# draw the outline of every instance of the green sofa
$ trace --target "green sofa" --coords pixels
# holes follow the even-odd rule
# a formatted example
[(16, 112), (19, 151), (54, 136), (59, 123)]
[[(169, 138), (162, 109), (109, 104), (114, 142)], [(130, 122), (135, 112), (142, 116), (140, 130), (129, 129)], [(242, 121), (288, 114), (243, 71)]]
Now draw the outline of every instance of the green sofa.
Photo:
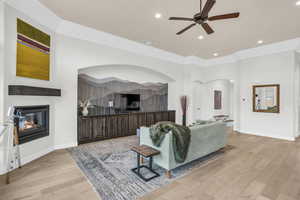
[(226, 146), (227, 142), (228, 134), (226, 130), (226, 125), (221, 122), (215, 122), (210, 124), (200, 125), (195, 125), (192, 127), (190, 127), (191, 131), (191, 141), (188, 152), (187, 158), (184, 163), (177, 163), (174, 158), (174, 154), (172, 142), (172, 133), (167, 134), (162, 143), (160, 147), (154, 146), (150, 137), (149, 128), (145, 127), (141, 127), (140, 134), (140, 145), (147, 145), (156, 149), (160, 151), (161, 153), (153, 158), (154, 163), (167, 170), (167, 174), (170, 174), (171, 170), (195, 160), (210, 154), (217, 151), (222, 148)]

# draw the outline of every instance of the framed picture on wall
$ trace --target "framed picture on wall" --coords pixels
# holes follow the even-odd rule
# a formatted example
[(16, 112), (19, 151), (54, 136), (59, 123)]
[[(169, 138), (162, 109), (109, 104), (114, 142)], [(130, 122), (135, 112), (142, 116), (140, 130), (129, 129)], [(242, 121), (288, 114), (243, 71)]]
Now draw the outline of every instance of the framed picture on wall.
[(222, 91), (216, 90), (214, 92), (214, 109), (217, 110), (221, 110), (222, 108)]
[(273, 113), (280, 113), (280, 85), (278, 84), (274, 84), (270, 85), (254, 85), (253, 88), (253, 112)]
[(50, 46), (51, 36), (45, 33), (22, 20), (17, 18), (17, 55), (16, 59), (17, 63), (16, 70), (16, 76), (49, 81), (50, 79)]

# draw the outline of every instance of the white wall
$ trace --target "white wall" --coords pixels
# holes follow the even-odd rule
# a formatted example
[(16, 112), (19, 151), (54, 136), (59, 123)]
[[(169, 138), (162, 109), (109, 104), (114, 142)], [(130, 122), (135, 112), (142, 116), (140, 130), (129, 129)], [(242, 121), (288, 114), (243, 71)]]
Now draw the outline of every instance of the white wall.
[[(234, 126), (235, 130), (245, 133), (253, 134), (278, 138), (293, 140), (295, 131), (294, 118), (295, 103), (294, 92), (294, 82), (295, 78), (294, 74), (295, 66), (294, 51), (287, 51), (289, 52), (278, 53), (271, 55), (266, 55), (258, 57), (243, 59), (241, 59), (237, 62), (214, 66), (208, 68), (203, 70), (203, 76), (206, 81), (222, 79), (234, 80), (234, 119), (235, 121)], [(256, 113), (252, 112), (252, 86), (261, 84), (281, 84), (281, 110), (280, 114), (264, 113)]]
[(300, 53), (298, 52), (296, 52), (295, 55), (295, 100), (296, 104), (295, 115), (295, 120), (294, 118), (295, 124), (295, 137), (299, 137), (300, 135)]
[[(5, 97), (5, 104), (4, 111), (6, 111), (10, 105), (20, 106), (29, 105), (41, 105), (46, 104), (50, 105), (50, 136), (36, 140), (32, 142), (21, 145), (21, 155), (23, 164), (55, 149), (64, 148), (77, 145), (77, 84), (78, 70), (93, 66), (108, 66), (112, 65), (125, 66), (134, 66), (142, 70), (147, 69), (153, 72), (149, 77), (151, 82), (154, 77), (154, 73), (163, 74), (171, 80), (169, 83), (169, 109), (177, 110), (177, 123), (181, 120), (181, 115), (179, 107), (179, 96), (183, 94), (184, 83), (183, 70), (182, 65), (155, 58), (135, 54), (127, 51), (72, 38), (67, 36), (54, 34), (54, 32), (11, 7), (6, 5), (5, 8), (5, 60), (5, 89), (3, 93)], [(50, 81), (37, 80), (19, 77), (16, 77), (16, 22), (17, 16), (43, 31), (51, 35), (51, 70)], [(62, 88), (62, 97), (52, 98), (54, 97), (38, 97), (8, 96), (8, 91), (7, 86), (11, 84), (16, 84), (34, 86), (58, 88)], [(148, 78), (145, 73), (144, 78)], [(3, 165), (1, 171), (4, 171)], [(140, 73), (135, 74), (140, 76)]]
[(184, 76), (184, 83), (183, 94), (187, 96), (188, 98), (187, 122), (187, 124), (191, 124), (196, 121), (195, 120), (199, 119), (200, 110), (201, 104), (201, 98), (199, 98), (201, 95), (201, 88), (200, 84), (202, 79), (202, 68), (197, 65), (191, 64), (187, 64), (181, 67), (184, 69), (183, 78)]
[(177, 110), (177, 119), (180, 120), (179, 98), (183, 90), (183, 80), (181, 66), (177, 64), (149, 57), (134, 54), (126, 51), (113, 48), (68, 37), (61, 35), (57, 35), (56, 59), (56, 65), (61, 71), (57, 74), (62, 90), (62, 98), (57, 101), (56, 108), (56, 123), (55, 132), (60, 133), (55, 139), (55, 146), (73, 145), (78, 143), (77, 142), (77, 80), (78, 70), (91, 66), (126, 65), (140, 66), (142, 68), (147, 68), (169, 76), (175, 81), (169, 84), (169, 109), (173, 109)]
[[(4, 120), (4, 77), (5, 77), (4, 74), (4, 5), (1, 1), (0, 4), (0, 122), (3, 122)], [(5, 153), (4, 145), (0, 145), (0, 174), (3, 173), (4, 168), (3, 170), (5, 155), (4, 151)], [(0, 137), (0, 142), (6, 140), (6, 138), (2, 137), (1, 139)]]
[(4, 115), (4, 80), (5, 76), (4, 75), (4, 22), (5, 24), (4, 17), (4, 6), (3, 2), (0, 2), (0, 122), (5, 120), (3, 119)]
[(193, 85), (193, 89), (192, 93), (193, 97), (193, 122), (196, 122), (194, 121), (204, 119), (204, 112), (205, 108), (204, 110), (203, 106), (204, 105), (203, 100), (204, 100), (203, 95), (205, 93), (205, 89), (204, 85), (199, 82), (195, 82)]
[[(246, 101), (241, 100), (240, 113), (240, 131), (246, 133), (250, 133), (278, 138), (293, 140), (294, 138), (294, 126), (293, 122), (294, 112), (294, 55), (292, 51), (283, 53), (244, 60), (240, 62), (240, 97)], [(280, 114), (264, 113), (256, 113), (252, 111), (252, 86), (260, 84), (280, 84), (280, 103), (281, 101), (280, 110)]]
[[(233, 97), (233, 117), (235, 121), (234, 128), (243, 132), (293, 140), (295, 123), (292, 112), (295, 107), (294, 76), (295, 59), (292, 50), (298, 40), (289, 41), (274, 45), (269, 45), (265, 48), (245, 51), (235, 54), (238, 58), (233, 57), (218, 60), (206, 61), (193, 57), (187, 58), (150, 47), (88, 28), (60, 19), (35, 0), (11, 0), (6, 2), (24, 11), (26, 15), (6, 5), (5, 10), (5, 26), (1, 25), (4, 18), (0, 18), (0, 32), (5, 30), (5, 41), (3, 50), (3, 34), (0, 35), (0, 56), (5, 52), (5, 60), (0, 59), (0, 73), (5, 66), (5, 72), (0, 74), (0, 114), (2, 117), (10, 104), (21, 105), (48, 104), (52, 107), (51, 118), (50, 136), (22, 146), (22, 154), (25, 162), (33, 159), (53, 149), (77, 145), (77, 76), (80, 69), (93, 66), (124, 65), (135, 66), (169, 76), (174, 81), (169, 83), (169, 108), (177, 110), (177, 122), (181, 122), (181, 113), (179, 97), (184, 94), (189, 96), (190, 104), (187, 121), (191, 122), (200, 114), (195, 111), (199, 104), (197, 96), (201, 96), (203, 88), (197, 84), (217, 80), (234, 80)], [(16, 17), (20, 17), (31, 24), (52, 35), (51, 54), (51, 82), (15, 77), (16, 55)], [(251, 86), (257, 82), (262, 83), (280, 83), (282, 88), (281, 103), (281, 114), (274, 114), (252, 113), (251, 108)], [(20, 84), (44, 87), (62, 88), (62, 98), (38, 97), (19, 97), (7, 96), (7, 84)], [(4, 100), (5, 108), (1, 107), (1, 95)], [(258, 57), (247, 58), (251, 52)], [(283, 49), (289, 52), (275, 54)], [(0, 7), (0, 17), (2, 16), (2, 1)], [(1, 87), (4, 79), (4, 92)], [(224, 61), (228, 64), (216, 64)], [(202, 69), (204, 65), (209, 67)], [(55, 35), (54, 31), (60, 33)], [(245, 102), (241, 100), (245, 97)]]
[[(239, 66), (237, 62), (230, 63), (208, 66), (210, 67), (192, 69), (189, 73), (191, 74), (191, 81), (195, 83), (193, 91), (193, 98), (196, 103), (193, 109), (193, 116), (194, 116), (193, 120), (202, 119), (210, 119), (214, 115), (214, 111), (212, 106), (213, 102), (213, 99), (211, 100), (212, 97), (207, 98), (208, 94), (213, 95), (208, 89), (209, 88), (207, 84), (212, 83), (219, 80), (230, 80), (234, 82), (234, 84), (230, 85), (228, 95), (229, 99), (228, 100), (230, 103), (228, 108), (225, 109), (230, 111), (227, 113), (231, 116), (229, 117), (234, 120), (234, 129), (239, 130), (239, 106), (240, 101), (239, 94), (239, 85), (238, 83), (240, 78), (239, 75)], [(209, 106), (208, 99), (210, 99), (210, 104)]]
[[(229, 80), (216, 80), (207, 83), (203, 83), (203, 89), (201, 93), (202, 93), (200, 98), (202, 103), (201, 110), (201, 118), (206, 120), (211, 119), (213, 119), (213, 116), (218, 115), (230, 115), (231, 111), (231, 101), (230, 103), (231, 97), (230, 99), (231, 91), (231, 84)], [(215, 110), (214, 107), (214, 92), (215, 90), (222, 91), (222, 108), (219, 110)]]
[[(46, 137), (21, 145), (21, 153), (22, 163), (26, 163), (30, 161), (34, 158), (39, 157), (53, 150), (53, 143), (55, 134), (54, 130), (55, 124), (55, 103), (56, 99), (51, 97), (47, 97), (11, 96), (8, 95), (8, 85), (24, 85), (42, 87), (51, 87), (55, 88), (58, 87), (57, 83), (56, 74), (56, 69), (54, 64), (55, 52), (55, 36), (54, 32), (38, 23), (20, 12), (9, 6), (5, 6), (5, 25), (4, 33), (5, 41), (4, 45), (5, 57), (5, 71), (3, 74), (5, 77), (3, 94), (4, 98), (4, 109), (0, 109), (5, 113), (10, 105), (18, 106), (37, 105), (50, 105), (50, 136)], [(19, 77), (16, 76), (16, 41), (17, 36), (16, 23), (17, 18), (20, 18), (36, 27), (45, 32), (51, 35), (51, 64), (50, 81), (46, 81)], [(3, 167), (0, 172), (4, 170)], [(2, 117), (4, 115), (2, 112)]]

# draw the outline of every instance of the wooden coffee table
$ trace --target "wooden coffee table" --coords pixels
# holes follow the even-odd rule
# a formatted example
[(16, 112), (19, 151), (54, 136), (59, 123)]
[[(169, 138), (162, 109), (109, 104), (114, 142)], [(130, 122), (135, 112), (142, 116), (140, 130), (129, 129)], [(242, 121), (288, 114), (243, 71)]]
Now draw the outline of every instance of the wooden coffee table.
[[(145, 145), (141, 145), (139, 146), (134, 146), (130, 149), (133, 151), (136, 153), (137, 153), (137, 167), (132, 169), (130, 169), (142, 179), (147, 182), (155, 178), (160, 176), (158, 173), (153, 170), (152, 166), (153, 160), (153, 156), (159, 155), (160, 153), (161, 152), (151, 147)], [(154, 175), (148, 178), (146, 178), (140, 173), (140, 169), (142, 168), (146, 168), (147, 169), (154, 174)], [(143, 165), (142, 166), (140, 162), (141, 160), (141, 156), (145, 158), (149, 158), (149, 166)]]

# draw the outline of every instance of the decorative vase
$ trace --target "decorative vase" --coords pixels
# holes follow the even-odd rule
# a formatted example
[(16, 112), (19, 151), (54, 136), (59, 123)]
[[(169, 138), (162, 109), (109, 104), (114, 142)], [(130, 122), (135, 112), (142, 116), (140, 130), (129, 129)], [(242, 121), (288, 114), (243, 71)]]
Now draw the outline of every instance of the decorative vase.
[(187, 96), (182, 96), (181, 95), (180, 100), (182, 111), (182, 125), (185, 126), (186, 126), (186, 118), (187, 114), (188, 102)]
[(87, 116), (89, 112), (88, 109), (88, 107), (83, 107), (82, 114), (83, 116)]
[(186, 126), (186, 115), (184, 115), (186, 114), (182, 115), (182, 125), (185, 126)]

